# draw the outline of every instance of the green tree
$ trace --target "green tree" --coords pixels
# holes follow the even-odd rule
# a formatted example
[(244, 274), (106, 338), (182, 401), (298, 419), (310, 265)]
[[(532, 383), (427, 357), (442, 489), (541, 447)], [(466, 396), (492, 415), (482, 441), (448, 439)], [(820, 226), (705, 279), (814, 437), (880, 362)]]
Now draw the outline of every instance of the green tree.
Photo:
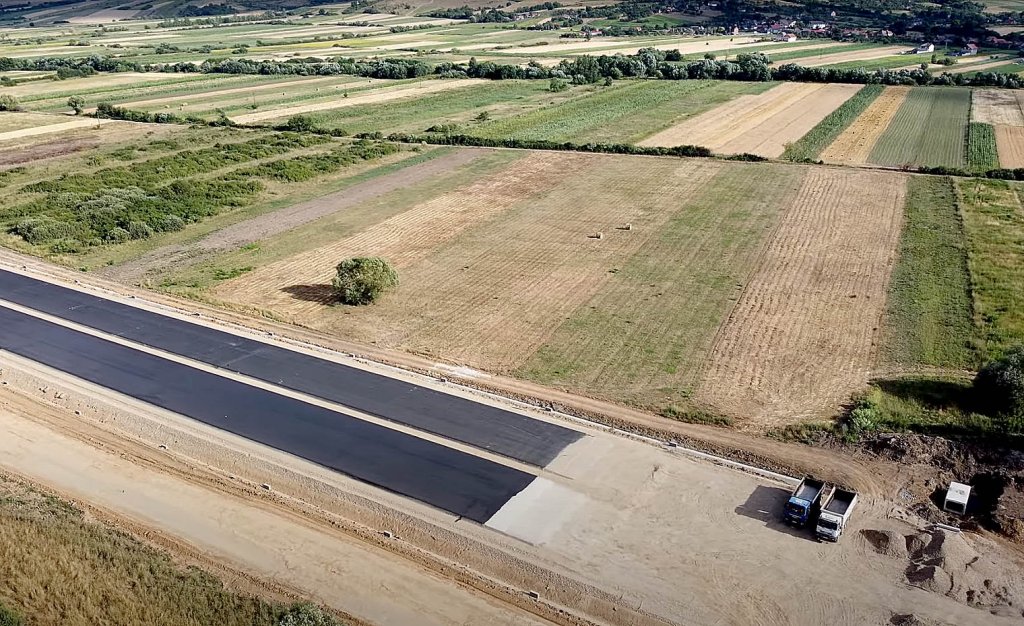
[(568, 87), (568, 83), (564, 80), (557, 78), (552, 78), (549, 83), (548, 90), (552, 92), (560, 92), (565, 91)]
[(283, 128), (285, 130), (297, 132), (313, 132), (318, 130), (317, 125), (313, 118), (303, 115), (295, 115), (288, 119)]
[(82, 97), (78, 96), (72, 96), (68, 98), (67, 105), (74, 110), (75, 115), (81, 115), (84, 109), (85, 105), (85, 101)]
[(20, 111), (21, 107), (19, 101), (13, 96), (5, 94), (0, 96), (0, 111)]
[(342, 261), (336, 268), (337, 273), (332, 283), (342, 303), (353, 305), (363, 305), (372, 303), (384, 293), (398, 285), (398, 274), (385, 259), (377, 257), (357, 257)]
[(981, 369), (976, 376), (973, 385), (975, 399), (988, 414), (1008, 420), (1007, 425), (1019, 430), (1024, 426), (1024, 344), (1010, 349), (1001, 357), (988, 362)]
[(318, 607), (314, 605), (305, 603), (294, 606), (284, 615), (280, 619), (277, 626), (342, 626), (338, 621)]

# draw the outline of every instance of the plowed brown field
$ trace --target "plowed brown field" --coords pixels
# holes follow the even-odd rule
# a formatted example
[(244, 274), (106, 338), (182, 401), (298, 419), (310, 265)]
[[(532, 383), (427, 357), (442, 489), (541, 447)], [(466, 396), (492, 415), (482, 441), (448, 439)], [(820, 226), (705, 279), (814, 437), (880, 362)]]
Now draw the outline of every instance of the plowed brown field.
[(827, 162), (851, 164), (862, 164), (866, 163), (874, 145), (887, 128), (906, 98), (910, 90), (910, 87), (886, 87), (883, 93), (871, 103), (867, 109), (822, 153), (821, 159)]
[(849, 85), (785, 83), (762, 94), (754, 96), (742, 96), (728, 103), (659, 133), (641, 142), (645, 146), (672, 146), (685, 144), (700, 145), (725, 154), (752, 153), (771, 158), (780, 156), (785, 151), (785, 145), (800, 138), (831, 112), (857, 92), (859, 86)]
[(1017, 168), (1024, 167), (1024, 127), (1003, 125), (994, 125), (995, 131), (999, 163), (1002, 168)]
[(730, 317), (719, 332), (698, 390), (697, 399), (759, 428), (793, 422), (835, 406), (867, 380), (878, 340), (888, 282), (900, 236), (906, 177), (895, 173), (837, 171), (816, 168), (809, 173), (797, 198), (788, 209)]

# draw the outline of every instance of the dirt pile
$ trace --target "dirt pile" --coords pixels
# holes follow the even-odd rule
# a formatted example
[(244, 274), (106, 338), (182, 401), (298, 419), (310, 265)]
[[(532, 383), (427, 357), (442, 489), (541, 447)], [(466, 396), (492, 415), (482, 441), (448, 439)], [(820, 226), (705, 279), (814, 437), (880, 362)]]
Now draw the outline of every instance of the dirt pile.
[[(950, 524), (967, 528), (979, 526), (999, 532), (1018, 542), (1024, 542), (1024, 451), (951, 441), (940, 437), (907, 434), (884, 434), (865, 440), (860, 444), (863, 451), (875, 458), (883, 458), (914, 469), (913, 474), (917, 479), (903, 489), (902, 497), (910, 509), (925, 520)], [(947, 487), (951, 481), (963, 482), (973, 486), (967, 516), (957, 516), (944, 512), (942, 507)]]
[(1019, 604), (1024, 598), (1024, 587), (1015, 567), (1009, 567), (989, 556), (990, 551), (977, 549), (965, 534), (936, 529), (903, 536), (893, 531), (863, 530), (861, 534), (878, 553), (894, 558), (908, 560), (905, 575), (908, 584), (955, 599), (959, 602), (1000, 615), (1024, 616)]

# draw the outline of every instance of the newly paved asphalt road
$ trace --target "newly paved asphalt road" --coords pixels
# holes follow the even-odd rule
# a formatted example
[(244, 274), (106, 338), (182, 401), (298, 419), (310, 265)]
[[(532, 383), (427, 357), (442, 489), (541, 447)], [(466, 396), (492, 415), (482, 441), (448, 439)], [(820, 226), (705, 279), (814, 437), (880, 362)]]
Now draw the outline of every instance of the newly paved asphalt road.
[(567, 446), (583, 436), (577, 431), (370, 372), (137, 308), (0, 269), (0, 298), (30, 308), (139, 343), (337, 403), (357, 410), (541, 467), (545, 466)]
[[(0, 349), (48, 365), (74, 376), (342, 472), (363, 481), (481, 523), (485, 522), (535, 478), (531, 474), (375, 424), (336, 412), (52, 323), (5, 307), (0, 307)], [(10, 295), (0, 287), (0, 295)]]

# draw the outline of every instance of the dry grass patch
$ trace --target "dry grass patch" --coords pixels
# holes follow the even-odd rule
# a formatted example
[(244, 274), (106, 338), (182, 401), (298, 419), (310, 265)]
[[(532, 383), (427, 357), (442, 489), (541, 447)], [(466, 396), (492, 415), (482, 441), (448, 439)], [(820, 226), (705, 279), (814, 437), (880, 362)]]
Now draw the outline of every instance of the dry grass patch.
[(83, 118), (79, 118), (66, 121), (59, 121), (59, 123), (50, 123), (38, 126), (4, 132), (0, 132), (0, 142), (36, 136), (67, 132), (73, 130), (87, 128), (97, 128), (105, 124), (111, 123), (110, 120)]
[(897, 55), (907, 50), (909, 46), (891, 46), (879, 48), (871, 48), (853, 51), (838, 53), (800, 60), (799, 64), (806, 67), (815, 67), (860, 61), (865, 61), (874, 60)]
[(687, 195), (662, 202), (668, 218), (633, 254), (614, 267), (605, 285), (572, 314), (519, 371), (520, 375), (548, 385), (564, 386), (576, 392), (661, 410), (687, 401), (716, 330), (749, 277), (762, 244), (775, 223), (779, 206), (798, 189), (804, 168), (772, 165), (725, 164), (708, 182)]
[(833, 407), (866, 382), (873, 363), (886, 304), (886, 292), (900, 237), (906, 181), (905, 175), (812, 168), (759, 261), (759, 267), (717, 337), (697, 394), (699, 400), (756, 426), (775, 426), (790, 423)]
[(751, 96), (742, 96), (728, 103), (659, 133), (640, 143), (646, 146), (670, 146), (686, 144), (701, 145), (721, 153), (734, 154), (748, 152), (772, 158), (781, 156), (787, 144), (800, 138), (825, 117), (859, 90), (859, 86), (822, 84), (785, 83), (762, 94)]
[(828, 162), (851, 164), (865, 164), (879, 138), (886, 130), (905, 100), (910, 91), (910, 87), (886, 87), (884, 91), (821, 155), (821, 159)]

